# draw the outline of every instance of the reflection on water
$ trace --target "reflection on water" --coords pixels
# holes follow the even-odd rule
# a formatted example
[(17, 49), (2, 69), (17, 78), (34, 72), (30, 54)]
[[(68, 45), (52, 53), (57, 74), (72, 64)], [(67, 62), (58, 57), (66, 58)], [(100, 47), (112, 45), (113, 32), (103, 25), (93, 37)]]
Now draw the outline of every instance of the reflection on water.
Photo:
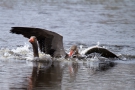
[[(29, 90), (33, 90), (33, 88), (37, 89), (38, 90), (41, 88), (47, 89), (48, 88), (55, 87), (53, 88), (57, 87), (55, 88), (60, 89), (60, 85), (59, 85), (61, 81), (62, 74), (62, 70), (58, 64), (56, 63), (52, 65), (53, 64), (49, 64), (49, 67), (48, 64), (49, 63), (33, 63), (36, 64), (33, 68), (32, 70), (32, 74), (29, 78), (29, 83), (28, 88)], [(48, 67), (47, 69), (46, 66), (48, 66)], [(40, 65), (42, 64), (42, 66)]]
[[(5, 89), (9, 89), (13, 90), (18, 89), (37, 90), (43, 89), (52, 90), (58, 90), (62, 89), (65, 90), (70, 83), (76, 83), (76, 80), (83, 77), (80, 77), (80, 75), (84, 75), (83, 76), (85, 80), (85, 77), (87, 77), (91, 76), (96, 75), (96, 72), (100, 72), (102, 70), (98, 71), (95, 67), (90, 66), (90, 62), (79, 62), (81, 63), (66, 61), (54, 61), (52, 62), (50, 61), (42, 63), (40, 62), (27, 62), (27, 64), (26, 65), (25, 61), (20, 62), (16, 61), (18, 62), (11, 61), (13, 62), (3, 62), (1, 66), (3, 71), (0, 71), (1, 74), (0, 77), (4, 75), (5, 74), (9, 75), (4, 77), (2, 77), (0, 82), (2, 85), (1, 89), (2, 88)], [(79, 82), (79, 83), (83, 85), (83, 83)], [(69, 87), (70, 90), (73, 87)], [(15, 65), (17, 67), (12, 67)], [(77, 89), (77, 86), (73, 86), (76, 87)], [(6, 72), (10, 71), (9, 72), (9, 73)], [(10, 80), (7, 79), (10, 78)], [(4, 83), (6, 84), (3, 84)]]
[(70, 79), (73, 79), (74, 75), (77, 74), (78, 69), (78, 65), (77, 63), (65, 62), (65, 63), (57, 61), (56, 62), (55, 60), (49, 68), (43, 68), (47, 66), (45, 65), (43, 65), (42, 69), (40, 66), (39, 68), (40, 64), (46, 64), (44, 63), (36, 63), (36, 66), (33, 67), (32, 74), (30, 78), (29, 85), (29, 87), (28, 87), (30, 90), (33, 89), (33, 88), (38, 90), (42, 88), (47, 89), (49, 89), (60, 90), (62, 85), (61, 86), (62, 82), (63, 76), (65, 72), (66, 68), (68, 71), (68, 77), (70, 77)]
[[(134, 68), (135, 68), (134, 64), (126, 65), (127, 64), (122, 65), (124, 64), (115, 65), (115, 67), (112, 67), (105, 70), (94, 69), (94, 66), (92, 69), (90, 62), (85, 62), (81, 61), (77, 63), (78, 62), (65, 61), (43, 62), (45, 63), (37, 62), (29, 62), (28, 60), (27, 65), (25, 61), (20, 62), (16, 61), (18, 62), (13, 61), (13, 62), (2, 62), (0, 67), (3, 69), (0, 72), (1, 81), (0, 82), (2, 84), (1, 88), (5, 90), (27, 90), (40, 90), (44, 89), (51, 90), (72, 90), (76, 89), (78, 90), (87, 89), (89, 90), (94, 89), (98, 90), (103, 89), (107, 89), (107, 90), (111, 88), (123, 90), (121, 89), (125, 89), (125, 87), (123, 87), (123, 85), (127, 87), (126, 88), (126, 89), (133, 90), (134, 86), (135, 88), (134, 81), (135, 77)], [(17, 67), (12, 67), (15, 65)]]

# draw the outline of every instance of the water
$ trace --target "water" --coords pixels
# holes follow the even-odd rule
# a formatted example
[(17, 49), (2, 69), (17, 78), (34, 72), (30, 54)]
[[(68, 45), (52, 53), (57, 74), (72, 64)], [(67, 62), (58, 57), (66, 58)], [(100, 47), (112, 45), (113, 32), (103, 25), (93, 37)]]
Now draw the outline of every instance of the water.
[[(60, 1), (52, 0), (25, 0), (21, 1), (17, 0), (0, 0), (0, 48), (0, 90), (45, 90), (43, 89), (51, 90), (94, 90), (113, 90), (111, 89), (120, 90), (134, 90), (135, 86), (135, 39), (134, 41), (135, 35), (135, 0), (58, 0)], [(69, 47), (74, 44), (81, 46), (85, 48), (99, 44), (99, 45), (104, 47), (108, 49), (116, 54), (124, 61), (118, 60), (114, 61), (117, 64), (104, 70), (95, 69), (97, 62), (93, 65), (90, 60), (68, 60), (62, 61), (63, 59), (54, 62), (49, 62), (39, 63), (31, 62), (32, 58), (32, 51), (31, 46), (26, 38), (21, 35), (17, 35), (9, 33), (9, 30), (15, 26), (23, 26), (43, 28), (56, 32), (60, 34), (64, 37), (63, 39), (65, 50), (69, 52)], [(41, 52), (40, 55), (43, 56)], [(50, 56), (44, 57), (46, 58)], [(49, 64), (53, 63), (53, 65)]]

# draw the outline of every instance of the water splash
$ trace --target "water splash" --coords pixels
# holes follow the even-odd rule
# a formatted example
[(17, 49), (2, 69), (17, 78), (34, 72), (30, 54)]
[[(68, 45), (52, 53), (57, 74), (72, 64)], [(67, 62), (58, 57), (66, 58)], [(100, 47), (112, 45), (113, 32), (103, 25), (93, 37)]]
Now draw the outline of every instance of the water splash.
[(100, 46), (100, 42), (98, 41), (96, 46)]
[(38, 60), (42, 61), (45, 60), (50, 60), (51, 58), (51, 56), (47, 54), (43, 53), (39, 51), (39, 57), (41, 58), (34, 58), (33, 56), (33, 52), (30, 47), (30, 45), (25, 43), (23, 46), (11, 49), (5, 48), (0, 49), (1, 54), (0, 52), (1, 58), (0, 59), (4, 60), (7, 59), (5, 60), (9, 59), (22, 60), (27, 60), (31, 61)]
[(28, 43), (27, 45), (26, 42), (23, 46), (19, 47), (18, 47), (15, 49), (10, 50), (13, 51), (15, 53), (20, 53), (24, 54), (25, 53), (30, 52), (30, 48), (29, 50), (30, 47)]
[(30, 59), (32, 55), (30, 48), (29, 50), (30, 45), (29, 47), (29, 45), (25, 43), (23, 46), (15, 48), (15, 49), (1, 48), (0, 50), (0, 54), (1, 58), (0, 59), (3, 60), (9, 60), (13, 59), (18, 60), (26, 60), (28, 56)]
[[(0, 60), (12, 60), (10, 59), (19, 60), (28, 60), (32, 61), (37, 59), (38, 58), (33, 58), (33, 53), (32, 49), (31, 49), (29, 44), (25, 43), (24, 45), (16, 48), (11, 49), (5, 48), (1, 48), (0, 51)], [(100, 47), (100, 46), (96, 46), (98, 45), (91, 47), (87, 48), (83, 48), (83, 47), (84, 46), (80, 45), (79, 51), (82, 56), (87, 58), (82, 59), (82, 61), (89, 61), (88, 57), (89, 59), (90, 57), (86, 56), (84, 55), (85, 51), (86, 51), (91, 48), (96, 47)], [(41, 61), (46, 60), (50, 60), (53, 58), (49, 55), (41, 52), (39, 52), (39, 57), (41, 58), (39, 58)], [(121, 58), (123, 59), (121, 60), (129, 60), (128, 57), (130, 57), (134, 58), (134, 56), (124, 55), (117, 55)], [(106, 60), (103, 58), (102, 58), (100, 54), (99, 54), (94, 53), (90, 55), (94, 56), (94, 57), (92, 57), (91, 58), (95, 60), (95, 58), (94, 58), (95, 56), (95, 54), (98, 58), (98, 59), (102, 60), (102, 59)], [(65, 60), (65, 58), (63, 57), (59, 59), (60, 61)], [(78, 59), (74, 59), (73, 61), (79, 61)], [(71, 59), (67, 59), (68, 61), (72, 61), (72, 59), (70, 60)], [(98, 44), (99, 45), (99, 41)]]
[(99, 60), (97, 56), (94, 57), (89, 59), (90, 62), (89, 65), (90, 63), (89, 67), (95, 69), (97, 69), (99, 66)]

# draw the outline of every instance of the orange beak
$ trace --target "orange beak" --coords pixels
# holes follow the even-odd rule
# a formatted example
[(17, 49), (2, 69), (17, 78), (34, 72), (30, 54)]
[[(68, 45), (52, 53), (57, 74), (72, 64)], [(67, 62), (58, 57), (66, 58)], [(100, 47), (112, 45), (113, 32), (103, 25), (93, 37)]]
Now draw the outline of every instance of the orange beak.
[(29, 40), (30, 43), (33, 43), (34, 42), (34, 38), (31, 37)]
[(69, 54), (70, 58), (73, 54), (75, 52), (72, 50), (70, 50)]

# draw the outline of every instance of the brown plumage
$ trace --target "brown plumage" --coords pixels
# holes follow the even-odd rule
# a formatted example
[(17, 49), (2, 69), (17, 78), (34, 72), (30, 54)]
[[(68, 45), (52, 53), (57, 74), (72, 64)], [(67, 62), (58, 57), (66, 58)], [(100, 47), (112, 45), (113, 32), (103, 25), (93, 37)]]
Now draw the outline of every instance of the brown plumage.
[(37, 38), (40, 50), (45, 53), (48, 54), (49, 54), (53, 57), (60, 57), (61, 55), (63, 56), (67, 55), (66, 54), (63, 47), (63, 37), (60, 35), (54, 32), (43, 29), (38, 28), (24, 27), (12, 27), (12, 29), (10, 31), (11, 33), (22, 34), (24, 37), (29, 38), (32, 36), (35, 36)]
[(119, 58), (119, 57), (110, 51), (104, 48), (100, 47), (94, 47), (90, 49), (84, 54), (86, 55), (90, 54), (94, 52), (96, 53), (100, 53), (101, 55), (102, 56), (108, 58)]
[[(76, 45), (72, 46), (70, 51), (69, 55), (65, 53), (65, 51), (63, 45), (63, 37), (60, 35), (54, 32), (43, 29), (38, 28), (26, 27), (11, 27), (13, 28), (9, 31), (12, 33), (18, 34), (22, 34), (24, 37), (29, 38), (32, 36), (35, 36), (36, 38), (35, 43), (31, 43), (33, 47), (33, 50), (34, 56), (38, 56), (37, 52), (38, 53), (37, 49), (38, 47), (36, 44), (38, 40), (39, 47), (42, 53), (43, 52), (47, 54), (49, 54), (53, 57), (62, 57), (60, 56), (67, 57), (72, 57), (70, 56), (75, 55), (79, 56), (80, 55), (79, 53)], [(108, 58), (118, 58), (117, 56), (108, 50), (104, 48), (93, 47), (93, 48), (88, 49), (85, 54), (86, 55), (93, 53), (100, 53), (101, 55), (102, 56)]]

